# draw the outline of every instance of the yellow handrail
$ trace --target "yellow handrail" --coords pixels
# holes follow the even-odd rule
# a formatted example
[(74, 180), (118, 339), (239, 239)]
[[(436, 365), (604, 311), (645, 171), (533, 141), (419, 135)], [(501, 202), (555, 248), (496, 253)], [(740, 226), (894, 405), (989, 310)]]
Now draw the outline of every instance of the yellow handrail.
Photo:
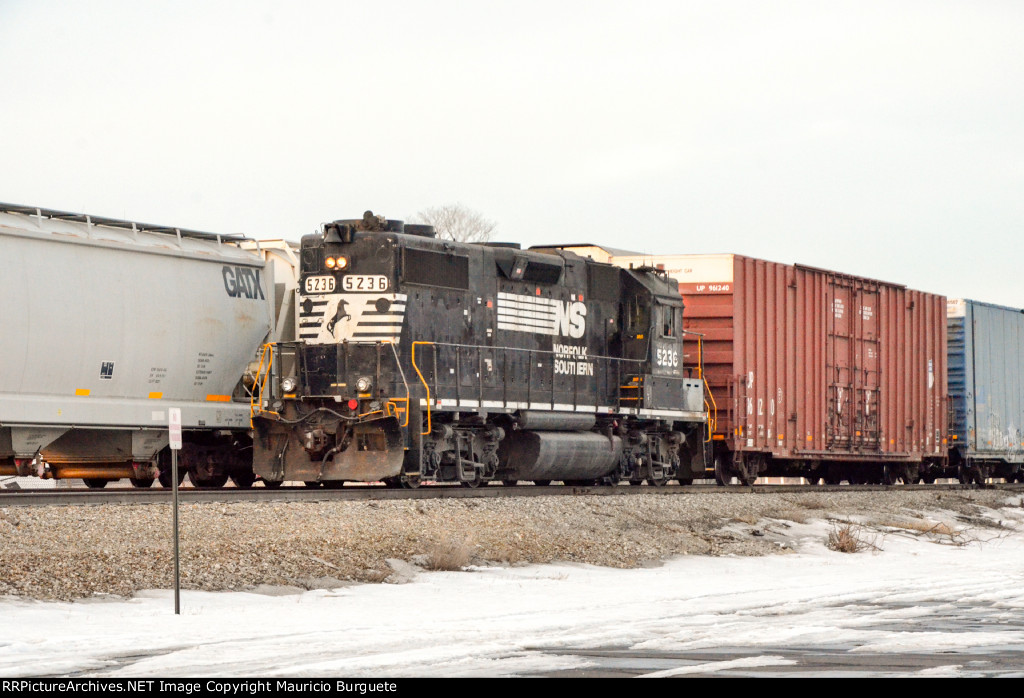
[(416, 349), (417, 345), (433, 345), (433, 342), (423, 341), (416, 341), (412, 343), (411, 356), (411, 362), (413, 367), (416, 371), (426, 391), (427, 423), (426, 431), (420, 433), (420, 435), (429, 435), (432, 430), (431, 414), (430, 393), (429, 387), (416, 362)]
[[(262, 346), (261, 350), (260, 359), (255, 377), (254, 388), (251, 395), (250, 404), (250, 427), (254, 428), (253, 420), (256, 415), (263, 412), (263, 392), (270, 374), (273, 361), (274, 343), (267, 343)], [(267, 368), (264, 374), (264, 366)], [(271, 414), (277, 414), (274, 412), (268, 412)]]

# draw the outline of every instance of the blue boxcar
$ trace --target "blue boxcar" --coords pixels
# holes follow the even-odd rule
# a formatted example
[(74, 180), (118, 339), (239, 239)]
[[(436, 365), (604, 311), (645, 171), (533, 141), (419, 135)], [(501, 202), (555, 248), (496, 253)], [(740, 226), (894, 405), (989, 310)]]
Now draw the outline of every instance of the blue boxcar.
[(950, 402), (950, 465), (957, 467), (961, 482), (980, 481), (992, 476), (1009, 480), (1021, 479), (1024, 460), (1024, 310), (974, 301), (950, 299), (947, 306), (948, 358), (948, 386)]

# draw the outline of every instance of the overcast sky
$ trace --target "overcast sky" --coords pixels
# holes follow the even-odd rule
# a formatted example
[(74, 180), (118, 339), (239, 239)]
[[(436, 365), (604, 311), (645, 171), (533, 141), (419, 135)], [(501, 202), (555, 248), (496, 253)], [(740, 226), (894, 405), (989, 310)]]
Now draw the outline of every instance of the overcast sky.
[(1024, 4), (1018, 1), (690, 2), (386, 2), (160, 2), (0, 0), (0, 200), (228, 233), (296, 239), (329, 219), (357, 217), (366, 209), (401, 219), (429, 206), (460, 201), (498, 222), (497, 238), (529, 244), (584, 241), (652, 253), (731, 252), (832, 268), (946, 294), (1024, 307)]

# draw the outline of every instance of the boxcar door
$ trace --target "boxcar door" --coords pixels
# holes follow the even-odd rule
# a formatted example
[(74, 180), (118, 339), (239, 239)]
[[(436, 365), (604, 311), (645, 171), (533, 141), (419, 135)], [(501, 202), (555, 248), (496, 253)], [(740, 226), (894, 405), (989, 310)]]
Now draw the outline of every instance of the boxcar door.
[(859, 450), (876, 451), (880, 449), (879, 419), (878, 410), (880, 404), (880, 352), (879, 325), (880, 291), (877, 284), (869, 282), (860, 282), (856, 291), (857, 309), (853, 319), (855, 331), (854, 342), (854, 448)]
[(854, 320), (857, 311), (854, 288), (850, 279), (832, 275), (829, 279), (826, 297), (829, 307), (826, 312), (826, 349), (827, 413), (826, 448), (837, 450), (849, 450), (853, 442), (854, 402)]

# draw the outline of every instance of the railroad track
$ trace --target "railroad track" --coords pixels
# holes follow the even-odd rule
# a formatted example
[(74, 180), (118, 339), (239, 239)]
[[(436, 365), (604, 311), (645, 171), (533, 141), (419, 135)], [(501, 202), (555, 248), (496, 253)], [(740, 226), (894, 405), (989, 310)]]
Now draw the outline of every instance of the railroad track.
[[(353, 501), (376, 500), (449, 499), (554, 496), (614, 496), (700, 494), (757, 494), (780, 493), (863, 492), (897, 490), (947, 491), (977, 489), (976, 485), (951, 484), (925, 485), (762, 485), (721, 487), (715, 484), (678, 485), (657, 487), (647, 486), (545, 486), (527, 485), (511, 487), (496, 485), (472, 488), (445, 485), (425, 486), (415, 489), (393, 489), (377, 486), (353, 486), (340, 489), (312, 489), (304, 487), (286, 487), (270, 490), (258, 487), (250, 489), (205, 489), (184, 487), (179, 490), (180, 501), (188, 503)], [(146, 490), (127, 487), (100, 490), (88, 489), (40, 489), (0, 490), (0, 506), (36, 506), (171, 503), (171, 491), (163, 488)], [(1024, 483), (995, 483), (983, 487), (1024, 493)]]

